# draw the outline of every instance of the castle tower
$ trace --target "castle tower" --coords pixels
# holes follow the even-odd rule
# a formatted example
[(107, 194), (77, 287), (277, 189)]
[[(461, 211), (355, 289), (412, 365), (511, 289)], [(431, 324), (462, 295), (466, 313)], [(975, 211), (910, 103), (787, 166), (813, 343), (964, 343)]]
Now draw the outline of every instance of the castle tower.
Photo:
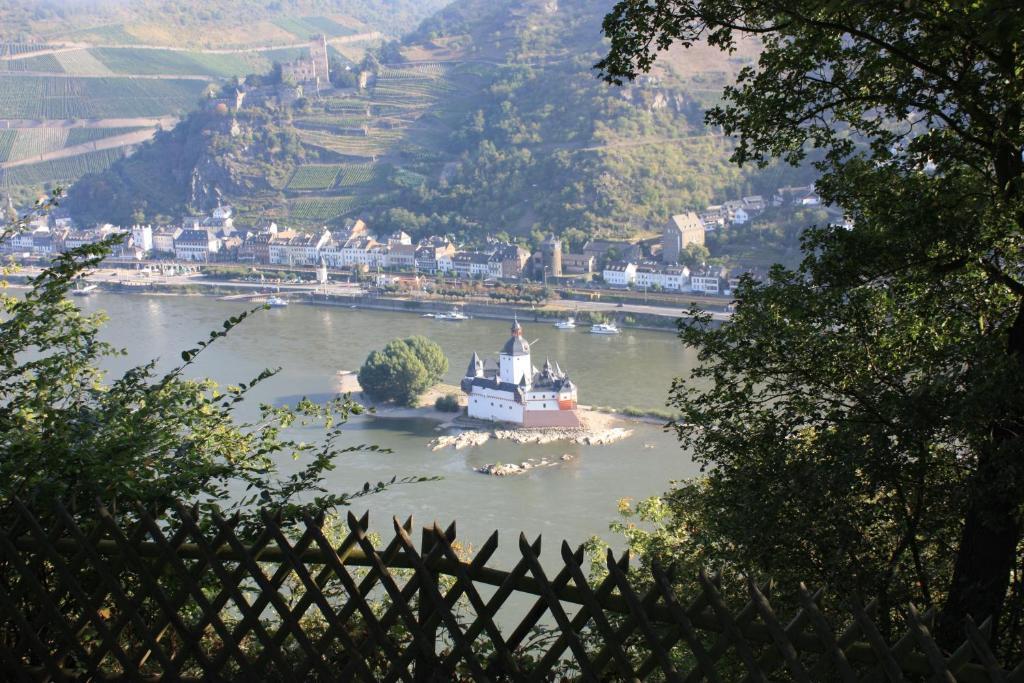
[(522, 335), (522, 327), (515, 319), (511, 328), (511, 336), (502, 349), (499, 356), (499, 381), (519, 386), (524, 381), (527, 388), (532, 384), (532, 369), (529, 344)]

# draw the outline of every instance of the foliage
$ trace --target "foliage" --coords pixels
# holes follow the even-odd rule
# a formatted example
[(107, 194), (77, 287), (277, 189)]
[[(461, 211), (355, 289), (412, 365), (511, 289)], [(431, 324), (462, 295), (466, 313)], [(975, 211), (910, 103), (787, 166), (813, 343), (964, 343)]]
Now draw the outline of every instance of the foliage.
[[(101, 368), (106, 359), (124, 353), (99, 337), (103, 316), (82, 314), (67, 295), (77, 280), (103, 260), (121, 237), (114, 237), (58, 255), (39, 275), (30, 278), (25, 295), (0, 294), (0, 502), (16, 496), (46, 511), (58, 500), (73, 510), (90, 511), (98, 498), (117, 509), (119, 501), (133, 501), (160, 515), (175, 501), (207, 508), (218, 504), (230, 511), (248, 512), (265, 505), (279, 509), (287, 522), (311, 508), (322, 509), (349, 503), (354, 497), (385, 489), (388, 483), (367, 484), (351, 494), (326, 489), (323, 479), (343, 453), (377, 447), (340, 447), (337, 442), (346, 419), (364, 409), (344, 396), (321, 406), (303, 398), (295, 407), (262, 405), (255, 421), (237, 421), (236, 413), (254, 387), (273, 378), (276, 370), (265, 370), (249, 381), (222, 388), (210, 379), (186, 379), (186, 374), (202, 352), (255, 312), (249, 311), (230, 318), (207, 338), (181, 354), (181, 363), (166, 373), (157, 371), (156, 360), (130, 369), (110, 382)], [(294, 439), (292, 428), (317, 424), (324, 426), (324, 438), (310, 442)], [(281, 474), (277, 466), (283, 458), (304, 460), (291, 474)], [(0, 243), (26, 227), (26, 218), (0, 235)]]
[(359, 384), (369, 397), (379, 401), (393, 401), (401, 405), (413, 405), (418, 397), (441, 379), (448, 369), (448, 361), (439, 345), (423, 336), (415, 336), (405, 339), (397, 339), (390, 342), (381, 350), (371, 352), (358, 374)]
[(454, 394), (446, 394), (437, 398), (434, 405), (435, 409), (445, 412), (459, 412), (461, 408), (459, 401), (458, 396)]
[(756, 67), (746, 68), (707, 121), (738, 137), (734, 160), (762, 164), (777, 156), (796, 164), (813, 148), (821, 150), (819, 192), (846, 210), (855, 227), (821, 226), (804, 234), (804, 261), (795, 271), (776, 267), (766, 285), (743, 282), (732, 324), (715, 330), (705, 317), (680, 328), (683, 341), (700, 349), (701, 362), (689, 380), (675, 383), (670, 402), (682, 412), (678, 434), (709, 469), (706, 485), (684, 485), (674, 497), (679, 536), (690, 550), (786, 577), (816, 575), (839, 594), (859, 603), (869, 596), (942, 606), (938, 635), (950, 648), (961, 639), (964, 618), (995, 618), (1004, 655), (1014, 659), (1022, 649), (1021, 520), (1024, 489), (1024, 286), (1020, 278), (1024, 229), (1024, 118), (1019, 77), (1024, 61), (1013, 39), (1023, 28), (1021, 14), (994, 2), (842, 5), (824, 0), (741, 2), (680, 0), (651, 6), (621, 1), (604, 22), (612, 50), (600, 64), (607, 79), (620, 82), (651, 66), (658, 50), (703, 39), (728, 51), (742, 36), (756, 34), (764, 47)]

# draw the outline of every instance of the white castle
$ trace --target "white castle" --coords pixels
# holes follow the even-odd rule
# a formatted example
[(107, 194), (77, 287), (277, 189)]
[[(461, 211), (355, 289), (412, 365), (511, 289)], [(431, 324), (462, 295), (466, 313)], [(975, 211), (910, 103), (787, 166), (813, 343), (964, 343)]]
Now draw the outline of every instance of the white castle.
[(532, 366), (529, 343), (523, 338), (522, 328), (516, 319), (511, 327), (511, 336), (502, 349), (497, 364), (489, 359), (486, 363), (474, 352), (460, 387), (468, 396), (468, 416), (480, 419), (513, 423), (526, 427), (581, 427), (577, 409), (577, 390), (574, 384), (557, 364), (547, 360), (541, 370)]

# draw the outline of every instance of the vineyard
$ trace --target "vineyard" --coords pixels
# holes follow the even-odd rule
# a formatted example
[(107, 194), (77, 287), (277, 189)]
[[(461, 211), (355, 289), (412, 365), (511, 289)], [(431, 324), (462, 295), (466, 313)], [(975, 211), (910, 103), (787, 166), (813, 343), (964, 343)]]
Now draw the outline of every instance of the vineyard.
[(344, 26), (327, 17), (318, 16), (296, 18), (292, 17), (285, 17), (274, 19), (273, 23), (280, 28), (302, 39), (306, 39), (313, 35), (324, 34), (329, 38), (350, 35), (357, 32), (352, 29)]
[(0, 162), (4, 162), (8, 159), (10, 151), (14, 144), (17, 135), (17, 131), (8, 129), (2, 129), (0, 132)]
[(61, 64), (53, 54), (44, 54), (35, 56), (17, 59), (4, 59), (0, 60), (0, 71), (23, 72), (38, 72), (59, 73), (64, 72)]
[(60, 182), (70, 182), (90, 173), (104, 170), (124, 155), (121, 149), (97, 151), (70, 157), (17, 167), (0, 171), (0, 186), (27, 186), (40, 187)]
[(335, 165), (305, 165), (297, 168), (291, 177), (286, 187), (289, 190), (322, 190), (332, 188), (341, 170), (341, 166)]
[(50, 49), (56, 46), (51, 45), (34, 43), (0, 43), (0, 59), (20, 55), (33, 53), (42, 50)]
[(348, 196), (335, 197), (305, 198), (292, 200), (289, 205), (289, 218), (299, 221), (329, 221), (341, 217), (355, 209), (357, 205), (357, 198)]
[(60, 119), (158, 116), (192, 109), (206, 88), (206, 83), (194, 80), (144, 80), (125, 78), (77, 78), (38, 76), (15, 77), (0, 75), (0, 118), (15, 119)]
[(303, 143), (319, 147), (342, 155), (369, 158), (374, 158), (385, 154), (394, 142), (400, 139), (402, 135), (400, 131), (372, 131), (371, 136), (351, 136), (333, 135), (324, 132), (303, 130), (298, 130), (299, 136)]
[(71, 74), (96, 75), (112, 75), (111, 70), (93, 55), (91, 50), (84, 49), (56, 53), (55, 57), (59, 62), (64, 72)]
[(268, 61), (265, 65), (263, 60), (254, 60), (241, 55), (231, 54), (218, 54), (124, 47), (126, 48), (97, 48), (90, 51), (101, 64), (111, 72), (119, 74), (160, 75), (203, 75), (213, 77), (228, 77), (242, 75), (252, 72), (259, 66), (270, 66)]
[(141, 130), (141, 127), (113, 127), (109, 128), (69, 128), (66, 146), (72, 146), (92, 142)]
[(68, 138), (68, 128), (55, 128), (41, 127), (43, 128), (15, 129), (15, 139), (9, 150), (6, 158), (0, 158), (0, 161), (15, 161), (33, 158), (45, 153), (61, 149), (66, 146)]
[(350, 187), (370, 184), (376, 180), (378, 175), (376, 165), (372, 164), (357, 164), (345, 166), (338, 182), (338, 187)]

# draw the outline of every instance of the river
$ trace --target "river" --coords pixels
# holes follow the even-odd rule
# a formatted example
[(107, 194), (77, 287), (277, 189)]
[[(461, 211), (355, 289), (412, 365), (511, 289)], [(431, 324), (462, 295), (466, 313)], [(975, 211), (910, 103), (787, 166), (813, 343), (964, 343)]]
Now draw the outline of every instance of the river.
[[(596, 534), (621, 547), (607, 525), (616, 518), (619, 498), (641, 498), (665, 492), (671, 481), (697, 474), (698, 468), (672, 435), (655, 425), (635, 423), (633, 437), (612, 445), (592, 447), (563, 444), (521, 446), (494, 440), (472, 450), (431, 452), (426, 443), (436, 434), (434, 421), (422, 419), (359, 418), (349, 422), (343, 444), (376, 444), (393, 450), (391, 454), (361, 453), (347, 454), (330, 476), (330, 484), (345, 492), (394, 475), (441, 475), (442, 481), (404, 485), (354, 502), (353, 512), (370, 511), (371, 526), (389, 538), (391, 516), (414, 516), (417, 524), (457, 520), (459, 539), (477, 548), (492, 530), (499, 530), (502, 543), (498, 558), (514, 558), (518, 534), (544, 535), (545, 555), (554, 554), (563, 538), (574, 545)], [(249, 412), (261, 401), (276, 403), (293, 402), (303, 396), (324, 400), (338, 392), (337, 370), (357, 370), (369, 352), (393, 338), (422, 334), (441, 344), (450, 361), (447, 382), (457, 384), (474, 349), (483, 357), (495, 356), (509, 334), (509, 322), (494, 320), (442, 322), (407, 314), (297, 304), (283, 309), (261, 310), (199, 356), (192, 375), (210, 377), (223, 384), (247, 382), (265, 367), (281, 367), (280, 374), (253, 390)], [(626, 330), (619, 336), (590, 335), (585, 328), (565, 331), (521, 320), (538, 367), (546, 356), (559, 363), (578, 385), (581, 404), (662, 408), (672, 377), (685, 375), (696, 360), (695, 351), (683, 347), (674, 335), (662, 332)], [(190, 348), (246, 305), (200, 297), (99, 294), (75, 301), (86, 311), (104, 310), (109, 317), (101, 337), (128, 351), (107, 363), (112, 373), (157, 357), (161, 370), (174, 366), (185, 348)], [(474, 467), (491, 462), (517, 462), (530, 458), (558, 459), (569, 452), (574, 460), (514, 477), (492, 477), (473, 472)]]

